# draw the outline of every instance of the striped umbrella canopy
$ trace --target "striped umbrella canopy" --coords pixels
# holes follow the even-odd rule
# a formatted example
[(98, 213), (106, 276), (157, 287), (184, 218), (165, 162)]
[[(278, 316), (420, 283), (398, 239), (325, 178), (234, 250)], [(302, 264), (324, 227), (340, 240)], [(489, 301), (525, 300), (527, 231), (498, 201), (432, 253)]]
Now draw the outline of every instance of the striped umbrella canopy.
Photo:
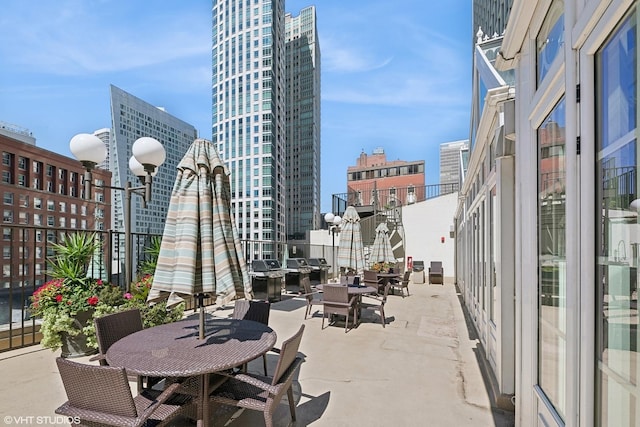
[(180, 302), (184, 296), (198, 296), (201, 322), (200, 337), (204, 334), (204, 312), (201, 301), (205, 293), (215, 299), (217, 304), (223, 305), (233, 299), (245, 297), (252, 298), (252, 289), (238, 233), (231, 215), (229, 171), (221, 160), (213, 143), (204, 139), (196, 139), (189, 148), (177, 168), (177, 175), (172, 192), (155, 273), (148, 300), (153, 301), (167, 298), (169, 306)]
[(343, 267), (354, 271), (360, 274), (364, 269), (364, 254), (360, 224), (360, 218), (356, 210), (353, 206), (348, 206), (343, 215), (340, 235), (339, 246), (337, 256), (337, 263), (339, 267)]
[(376, 231), (376, 236), (371, 249), (370, 258), (371, 263), (381, 262), (385, 263), (387, 262), (391, 263), (396, 261), (390, 241), (389, 234), (389, 230), (385, 222), (378, 224)]

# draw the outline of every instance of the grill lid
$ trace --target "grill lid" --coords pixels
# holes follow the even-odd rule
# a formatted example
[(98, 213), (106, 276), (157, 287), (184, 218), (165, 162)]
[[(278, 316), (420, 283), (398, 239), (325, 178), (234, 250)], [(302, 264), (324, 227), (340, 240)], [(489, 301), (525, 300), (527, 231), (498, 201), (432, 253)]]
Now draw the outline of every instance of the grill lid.
[(287, 268), (293, 269), (297, 269), (301, 267), (308, 267), (309, 265), (306, 259), (302, 258), (289, 258), (287, 261)]
[(252, 260), (252, 270), (255, 272), (263, 272), (282, 269), (278, 260), (274, 259), (264, 259), (262, 260)]

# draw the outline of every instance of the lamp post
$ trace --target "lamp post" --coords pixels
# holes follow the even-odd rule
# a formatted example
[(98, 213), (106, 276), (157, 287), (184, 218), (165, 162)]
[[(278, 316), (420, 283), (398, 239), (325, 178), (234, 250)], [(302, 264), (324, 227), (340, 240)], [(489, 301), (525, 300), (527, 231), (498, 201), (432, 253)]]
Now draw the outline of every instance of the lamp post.
[[(100, 187), (125, 191), (126, 205), (124, 215), (125, 239), (125, 283), (126, 291), (129, 291), (133, 271), (131, 247), (131, 203), (132, 193), (143, 197), (143, 209), (151, 201), (152, 177), (156, 175), (158, 167), (165, 161), (166, 155), (165, 149), (159, 141), (149, 137), (141, 137), (135, 141), (132, 147), (133, 156), (129, 159), (129, 166), (132, 172), (143, 181), (143, 186), (133, 187), (130, 182), (126, 182), (125, 187), (116, 187), (104, 185)], [(91, 199), (92, 171), (96, 165), (104, 161), (106, 154), (106, 148), (103, 141), (93, 134), (78, 134), (71, 139), (70, 146), (71, 153), (82, 163), (86, 170), (84, 177), (84, 199)]]
[(336, 268), (335, 241), (335, 235), (340, 232), (340, 229), (342, 221), (341, 217), (330, 212), (325, 214), (324, 218), (326, 223), (328, 224), (328, 231), (332, 236), (332, 247), (333, 265), (334, 279), (336, 276)]

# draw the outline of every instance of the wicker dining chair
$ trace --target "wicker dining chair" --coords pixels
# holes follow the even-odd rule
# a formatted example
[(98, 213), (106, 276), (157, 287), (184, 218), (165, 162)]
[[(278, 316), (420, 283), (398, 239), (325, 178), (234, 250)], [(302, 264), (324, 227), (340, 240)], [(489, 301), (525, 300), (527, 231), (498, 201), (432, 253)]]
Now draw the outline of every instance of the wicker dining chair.
[(408, 284), (409, 286), (411, 271), (408, 270), (404, 272), (404, 274), (402, 280), (398, 281), (393, 281), (391, 282), (392, 288), (393, 290), (398, 289), (399, 289), (403, 298), (405, 297), (404, 292), (405, 288), (406, 290), (407, 296), (410, 296), (409, 289)]
[(79, 420), (81, 425), (100, 426), (141, 426), (145, 425), (164, 426), (177, 416), (182, 415), (192, 419), (196, 418), (196, 407), (191, 397), (176, 393), (180, 383), (173, 383), (163, 391), (146, 389), (134, 397), (129, 385), (125, 368), (84, 364), (57, 357), (56, 361), (66, 393), (68, 401), (56, 409), (55, 413), (69, 417), (73, 420)]
[(358, 324), (358, 308), (357, 310), (358, 299), (357, 294), (349, 298), (348, 291), (348, 286), (340, 285), (323, 285), (323, 312), (322, 329), (324, 329), (324, 321), (327, 315), (341, 315), (346, 316), (345, 325), (345, 334), (348, 330), (349, 316), (353, 314), (353, 328)]
[(364, 270), (363, 273), (363, 282), (365, 285), (370, 286), (376, 289), (376, 293), (380, 291), (381, 284), (379, 278), (378, 280), (377, 272), (374, 270)]
[[(99, 361), (100, 365), (107, 366), (106, 354), (111, 345), (122, 338), (143, 329), (143, 324), (140, 310), (136, 308), (131, 309), (105, 315), (94, 319), (96, 338), (98, 346), (99, 354), (88, 360), (93, 361)], [(138, 390), (140, 393), (144, 384), (144, 378), (137, 375)], [(155, 378), (151, 379), (147, 379), (147, 385), (148, 387), (158, 382), (160, 379)]]
[[(268, 301), (252, 300), (236, 300), (233, 312), (231, 316), (233, 319), (250, 320), (262, 323), (268, 326), (270, 311), (270, 304)], [(264, 374), (267, 375), (267, 358), (266, 353), (262, 355), (263, 360)], [(246, 372), (247, 365), (245, 364), (242, 369)]]
[(386, 321), (384, 309), (389, 291), (393, 285), (390, 283), (386, 283), (382, 296), (376, 295), (372, 295), (364, 294), (363, 297), (369, 300), (373, 300), (377, 302), (368, 303), (360, 302), (360, 309), (368, 309), (373, 310), (379, 312), (381, 319), (382, 326), (385, 327)]
[(311, 313), (313, 305), (322, 305), (322, 299), (316, 299), (315, 296), (321, 294), (320, 291), (314, 290), (311, 286), (310, 281), (308, 277), (301, 278), (301, 283), (303, 287), (304, 293), (302, 296), (305, 297), (307, 304), (305, 312), (305, 321)]
[(210, 394), (210, 400), (216, 403), (255, 410), (263, 412), (266, 427), (271, 427), (273, 423), (273, 415), (286, 391), (292, 420), (296, 421), (295, 406), (292, 384), (294, 376), (302, 361), (297, 355), (305, 325), (301, 325), (298, 331), (290, 338), (283, 342), (279, 351), (280, 355), (273, 377), (242, 373), (231, 374), (229, 379), (223, 383)]

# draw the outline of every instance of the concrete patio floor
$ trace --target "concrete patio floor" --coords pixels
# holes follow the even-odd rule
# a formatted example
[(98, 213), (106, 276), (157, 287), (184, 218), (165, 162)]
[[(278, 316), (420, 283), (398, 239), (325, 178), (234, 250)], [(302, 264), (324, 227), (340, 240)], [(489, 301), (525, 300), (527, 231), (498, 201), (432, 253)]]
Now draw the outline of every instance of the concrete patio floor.
[[(297, 421), (292, 423), (285, 397), (274, 418), (276, 426), (496, 426), (503, 427), (514, 426), (514, 413), (497, 409), (490, 383), (483, 375), (475, 333), (465, 320), (465, 312), (454, 285), (446, 282), (445, 285), (409, 284), (411, 296), (390, 295), (385, 308), (388, 323), (384, 329), (376, 313), (366, 310), (359, 326), (345, 334), (343, 322), (321, 329), (321, 306), (314, 306), (314, 315), (304, 321), (305, 300), (293, 295), (283, 295), (283, 301), (272, 304), (269, 324), (278, 334), (278, 345), (296, 331), (302, 322), (307, 324), (299, 351), (305, 358), (294, 384)], [(61, 425), (53, 410), (67, 400), (55, 363), (56, 352), (34, 346), (0, 354), (0, 396), (0, 415), (3, 425)], [(262, 413), (220, 406), (212, 409), (213, 426), (264, 426)], [(268, 354), (269, 371), (273, 373), (278, 355)], [(227, 317), (231, 312), (231, 307), (210, 313), (215, 316)], [(249, 370), (262, 371), (262, 359), (250, 363)], [(194, 425), (186, 420), (177, 420), (173, 425), (180, 426)], [(87, 357), (73, 360), (90, 363)]]

